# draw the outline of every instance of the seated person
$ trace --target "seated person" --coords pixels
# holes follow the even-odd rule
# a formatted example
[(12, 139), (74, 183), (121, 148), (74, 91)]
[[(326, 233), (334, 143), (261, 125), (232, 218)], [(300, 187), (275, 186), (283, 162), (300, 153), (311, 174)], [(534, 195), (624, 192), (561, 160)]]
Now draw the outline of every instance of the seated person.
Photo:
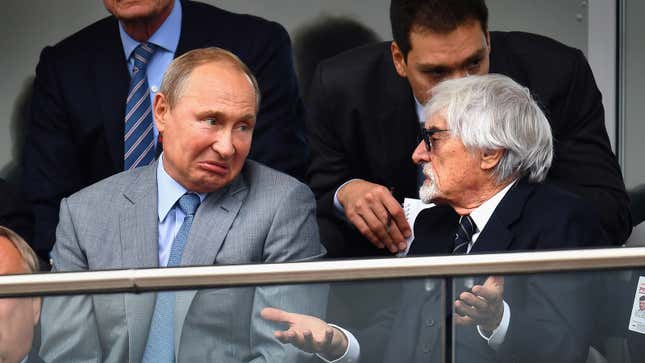
[[(37, 297), (29, 297), (25, 298), (0, 298), (0, 361), (4, 363), (42, 363), (36, 352), (31, 352), (34, 333), (34, 328), (38, 323), (40, 315), (41, 299)], [(39, 271), (38, 259), (27, 243), (17, 234), (11, 230), (0, 225), (0, 275), (35, 273)]]
[(289, 35), (280, 24), (250, 15), (236, 14), (214, 6), (191, 0), (102, 0), (110, 15), (84, 28), (53, 46), (44, 47), (37, 66), (29, 123), (24, 149), (24, 186), (26, 196), (33, 205), (35, 218), (35, 238), (30, 243), (43, 259), (48, 260), (54, 241), (61, 199), (102, 179), (131, 168), (151, 164), (161, 148), (151, 112), (153, 98), (158, 90), (164, 73), (173, 59), (193, 49), (207, 47), (219, 47), (230, 51), (241, 58), (259, 81), (262, 98), (249, 158), (298, 178), (303, 178), (308, 157), (308, 147), (304, 133), (304, 110), (299, 94), (293, 64)]
[[(154, 101), (155, 122), (163, 138), (164, 151), (154, 164), (120, 173), (84, 189), (63, 200), (52, 259), (52, 271), (86, 271), (90, 270), (295, 261), (311, 260), (324, 255), (315, 220), (313, 195), (306, 185), (287, 175), (247, 159), (260, 103), (260, 93), (257, 81), (246, 65), (230, 52), (216, 47), (189, 51), (171, 63)], [(271, 328), (258, 317), (261, 307), (276, 304), (313, 314), (325, 311), (326, 289), (298, 287), (268, 287), (246, 289), (148, 294), (104, 295), (46, 298), (43, 304), (41, 356), (48, 362), (108, 361), (113, 362), (158, 362), (187, 361), (248, 362), (258, 360), (288, 362), (299, 362), (310, 358), (290, 346), (288, 350), (273, 339)], [(305, 305), (280, 298), (291, 291), (295, 295), (305, 294), (313, 296), (315, 302)], [(207, 334), (191, 335), (191, 329), (202, 329), (210, 320), (219, 323)]]
[[(313, 156), (308, 172), (309, 183), (316, 196), (321, 239), (328, 249), (328, 257), (346, 257), (396, 253), (406, 249), (405, 241), (411, 231), (399, 202), (416, 196), (420, 172), (408, 159), (415, 147), (420, 124), (426, 121), (420, 113), (421, 105), (431, 99), (430, 89), (440, 81), (477, 74), (500, 73), (510, 77), (530, 90), (547, 116), (554, 136), (554, 159), (545, 179), (587, 200), (599, 215), (599, 221), (608, 244), (621, 245), (631, 233), (628, 199), (619, 165), (611, 149), (605, 126), (602, 99), (589, 66), (582, 52), (545, 37), (521, 32), (488, 32), (488, 10), (484, 0), (391, 0), (390, 19), (394, 40), (357, 48), (321, 62), (313, 78), (308, 97), (307, 127)], [(386, 211), (392, 216), (390, 225)]]
[[(449, 244), (454, 254), (562, 249), (600, 244), (597, 217), (581, 198), (544, 182), (553, 158), (553, 140), (549, 123), (528, 90), (506, 76), (491, 74), (446, 81), (432, 89), (433, 96), (423, 110), (425, 126), (421, 131), (422, 138), (411, 158), (422, 167), (425, 179), (419, 191), (422, 200), (448, 206), (461, 217), (453, 226), (454, 234), (442, 236), (432, 229), (415, 228), (415, 237), (410, 252), (416, 254), (435, 244)], [(589, 314), (578, 301), (590, 301), (589, 276), (544, 275), (540, 276), (490, 276), (466, 291), (459, 278), (455, 285), (454, 319), (460, 327), (454, 330), (456, 362), (584, 362), (587, 356), (591, 331)], [(441, 324), (425, 322), (443, 322), (441, 289), (424, 288), (423, 280), (403, 284), (400, 308), (379, 315), (390, 319), (355, 333), (361, 350), (349, 344), (354, 338), (316, 318), (270, 309), (262, 311), (266, 319), (289, 323), (289, 329), (275, 333), (280, 341), (291, 343), (308, 351), (318, 352), (329, 359), (354, 360), (357, 350), (363, 362), (444, 362)], [(423, 225), (425, 220), (420, 216), (416, 224)]]

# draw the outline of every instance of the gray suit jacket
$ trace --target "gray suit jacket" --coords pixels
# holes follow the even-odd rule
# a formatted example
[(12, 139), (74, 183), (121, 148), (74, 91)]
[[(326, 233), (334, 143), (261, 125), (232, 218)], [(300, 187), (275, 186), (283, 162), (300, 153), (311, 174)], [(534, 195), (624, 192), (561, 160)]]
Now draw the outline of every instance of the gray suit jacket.
[[(300, 261), (321, 257), (325, 251), (320, 242), (314, 213), (315, 205), (313, 195), (307, 187), (294, 179), (252, 161), (247, 161), (240, 175), (228, 186), (208, 195), (197, 211), (182, 257), (182, 265), (200, 265)], [(53, 271), (74, 271), (158, 267), (158, 224), (155, 165), (121, 173), (93, 185), (62, 201), (56, 242), (53, 253)], [(320, 316), (326, 307), (326, 286), (292, 286), (249, 287), (177, 292), (175, 312), (175, 350), (178, 362), (278, 362), (303, 361), (312, 357), (297, 352), (293, 347), (280, 344), (272, 335), (276, 327), (259, 318), (259, 310), (268, 306)], [(41, 356), (48, 362), (138, 362), (142, 359), (155, 302), (155, 293), (119, 294), (46, 298), (43, 303)]]

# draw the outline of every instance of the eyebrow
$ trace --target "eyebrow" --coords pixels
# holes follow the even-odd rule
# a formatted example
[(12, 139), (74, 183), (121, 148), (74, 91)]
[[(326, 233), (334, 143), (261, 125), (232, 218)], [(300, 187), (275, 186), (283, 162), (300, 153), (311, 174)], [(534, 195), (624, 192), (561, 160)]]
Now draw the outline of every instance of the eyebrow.
[[(470, 63), (484, 59), (486, 52), (486, 47), (482, 47), (469, 56), (457, 66), (457, 70), (468, 66)], [(448, 65), (442, 64), (427, 64), (419, 64), (418, 69), (421, 71), (431, 71), (441, 73), (445, 72), (450, 71), (456, 67)]]
[[(203, 110), (196, 113), (197, 118), (199, 119), (207, 117), (210, 117), (222, 119), (226, 119), (227, 117), (225, 114), (220, 111), (219, 111), (208, 109), (204, 110)], [(245, 121), (254, 120), (258, 117), (254, 114), (250, 113), (243, 115), (236, 120), (237, 121)]]

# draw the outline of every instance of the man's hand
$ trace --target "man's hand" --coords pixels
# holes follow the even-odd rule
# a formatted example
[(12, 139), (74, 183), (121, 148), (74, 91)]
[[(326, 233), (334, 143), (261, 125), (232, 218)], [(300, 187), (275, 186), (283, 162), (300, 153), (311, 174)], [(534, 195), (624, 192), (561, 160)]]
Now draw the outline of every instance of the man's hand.
[(457, 324), (464, 325), (477, 325), (483, 330), (490, 333), (498, 327), (502, 319), (504, 306), (503, 304), (504, 278), (501, 276), (491, 276), (486, 279), (483, 285), (474, 285), (470, 292), (462, 292), (459, 296), (459, 298), (454, 304), (456, 314), (454, 316)]
[(344, 208), (347, 219), (372, 243), (379, 248), (386, 248), (393, 253), (405, 250), (406, 244), (405, 239), (411, 235), (411, 228), (407, 222), (402, 208), (386, 187), (362, 180), (355, 180), (348, 183), (338, 191), (337, 198)]
[(306, 352), (319, 354), (329, 361), (335, 360), (341, 357), (347, 349), (348, 343), (346, 336), (342, 332), (326, 323), (322, 320), (312, 316), (287, 312), (276, 308), (264, 308), (261, 312), (261, 317), (269, 321), (283, 323), (287, 325), (289, 329), (282, 331), (279, 330), (274, 332), (275, 337), (281, 342), (285, 344), (289, 343)]

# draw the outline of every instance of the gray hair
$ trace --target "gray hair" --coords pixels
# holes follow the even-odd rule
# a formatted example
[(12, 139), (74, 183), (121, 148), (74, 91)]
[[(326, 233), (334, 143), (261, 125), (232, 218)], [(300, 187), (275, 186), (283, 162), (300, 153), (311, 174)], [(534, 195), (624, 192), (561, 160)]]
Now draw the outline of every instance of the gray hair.
[(498, 182), (502, 182), (514, 177), (528, 176), (530, 182), (540, 182), (544, 180), (552, 162), (553, 154), (553, 143), (550, 125), (546, 117), (527, 89), (506, 76), (497, 74), (488, 74), (444, 81), (432, 89), (432, 97), (425, 107), (423, 115), (425, 119), (438, 113), (446, 119), (447, 126), (452, 135), (460, 139), (469, 151), (502, 149), (505, 151), (500, 161), (492, 172)]
[(166, 98), (171, 108), (173, 108), (181, 97), (185, 87), (186, 81), (194, 69), (201, 65), (209, 63), (227, 63), (236, 68), (247, 77), (255, 92), (256, 106), (256, 111), (259, 110), (261, 95), (258, 83), (255, 77), (248, 67), (237, 56), (231, 52), (217, 47), (210, 47), (192, 50), (173, 60), (164, 74), (163, 80), (159, 90)]
[(9, 240), (19, 252), (21, 256), (23, 264), (27, 273), (35, 273), (39, 271), (39, 266), (38, 259), (35, 253), (23, 238), (16, 233), (10, 229), (2, 226), (0, 226), (0, 237), (3, 237)]

